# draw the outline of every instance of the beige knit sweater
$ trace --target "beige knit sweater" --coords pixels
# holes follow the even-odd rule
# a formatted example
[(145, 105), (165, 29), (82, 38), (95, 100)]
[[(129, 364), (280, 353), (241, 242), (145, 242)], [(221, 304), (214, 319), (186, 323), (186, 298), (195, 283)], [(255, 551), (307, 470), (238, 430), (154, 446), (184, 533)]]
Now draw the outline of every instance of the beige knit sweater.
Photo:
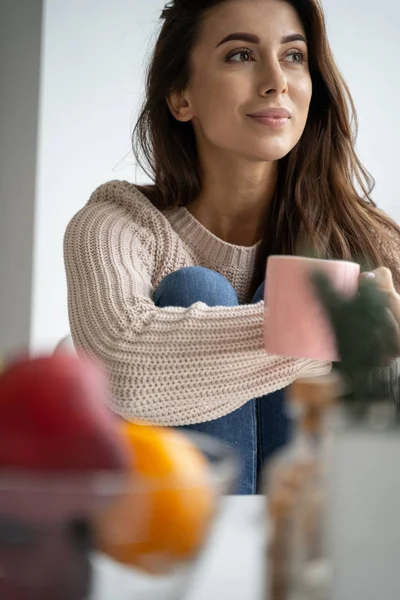
[(239, 247), (220, 240), (197, 221), (186, 208), (178, 208), (162, 213), (132, 184), (125, 181), (112, 181), (101, 186), (94, 192), (86, 206), (74, 216), (67, 229), (64, 244), (70, 326), (75, 347), (93, 354), (108, 368), (111, 384), (112, 409), (124, 418), (145, 420), (166, 425), (181, 425), (215, 419), (237, 409), (247, 401), (284, 387), (300, 377), (324, 374), (330, 370), (330, 365), (313, 361), (282, 358), (266, 354), (263, 345), (264, 303), (226, 307), (209, 307), (199, 301), (189, 308), (157, 308), (152, 299), (154, 290), (166, 275), (183, 267), (198, 265), (218, 271), (231, 282), (241, 303), (248, 295), (257, 247)]

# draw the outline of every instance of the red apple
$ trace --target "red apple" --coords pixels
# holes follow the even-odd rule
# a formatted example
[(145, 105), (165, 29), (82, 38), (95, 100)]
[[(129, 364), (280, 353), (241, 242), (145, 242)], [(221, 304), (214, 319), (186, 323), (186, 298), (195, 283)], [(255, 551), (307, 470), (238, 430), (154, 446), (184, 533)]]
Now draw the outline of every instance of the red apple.
[(13, 361), (0, 375), (0, 468), (32, 470), (69, 470), (73, 471), (123, 469), (129, 465), (128, 451), (118, 429), (117, 420), (107, 405), (109, 397), (107, 377), (99, 365), (90, 359), (60, 352), (54, 355)]

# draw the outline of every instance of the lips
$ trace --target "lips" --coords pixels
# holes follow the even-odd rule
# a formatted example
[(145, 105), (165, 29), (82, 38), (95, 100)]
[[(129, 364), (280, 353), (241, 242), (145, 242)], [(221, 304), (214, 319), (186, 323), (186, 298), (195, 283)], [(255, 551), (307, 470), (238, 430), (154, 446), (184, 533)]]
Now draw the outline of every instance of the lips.
[(292, 117), (292, 113), (289, 110), (282, 107), (276, 108), (268, 108), (249, 114), (248, 116), (256, 118), (275, 119), (279, 120), (282, 119), (289, 119)]

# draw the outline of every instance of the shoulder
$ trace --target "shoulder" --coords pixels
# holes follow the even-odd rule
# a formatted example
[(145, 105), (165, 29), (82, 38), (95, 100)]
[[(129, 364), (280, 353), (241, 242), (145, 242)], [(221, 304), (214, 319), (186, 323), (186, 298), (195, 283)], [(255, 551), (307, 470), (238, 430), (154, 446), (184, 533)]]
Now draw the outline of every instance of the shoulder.
[(67, 241), (77, 235), (77, 230), (90, 230), (94, 232), (101, 230), (118, 231), (123, 230), (134, 234), (148, 244), (155, 239), (159, 245), (171, 235), (171, 226), (161, 211), (153, 205), (149, 199), (133, 184), (127, 181), (113, 180), (98, 186), (91, 195), (88, 201), (73, 217), (68, 225), (65, 236)]
[(376, 230), (372, 233), (380, 249), (386, 254), (390, 254), (394, 252), (397, 258), (399, 258), (398, 253), (400, 250), (400, 227), (386, 212), (379, 208), (374, 208), (375, 218), (375, 222), (377, 226)]
[(382, 256), (383, 262), (383, 266), (388, 267), (392, 272), (395, 285), (397, 290), (400, 291), (400, 229), (396, 222), (392, 219), (381, 209), (375, 209), (377, 228), (372, 234), (375, 242)]
[(114, 209), (115, 213), (121, 214), (121, 208), (133, 220), (141, 224), (148, 224), (163, 223), (165, 219), (160, 210), (156, 208), (146, 196), (133, 184), (127, 181), (117, 180), (112, 180), (101, 185), (93, 191), (85, 207), (91, 208), (105, 204)]
[(97, 261), (103, 264), (115, 264), (130, 260), (137, 264), (143, 264), (150, 273), (165, 272), (166, 265), (173, 264), (181, 253), (181, 242), (163, 213), (152, 204), (149, 199), (132, 184), (125, 181), (111, 181), (99, 186), (91, 195), (87, 203), (70, 221), (65, 232), (63, 245), (64, 261), (66, 265), (84, 264), (89, 265)]

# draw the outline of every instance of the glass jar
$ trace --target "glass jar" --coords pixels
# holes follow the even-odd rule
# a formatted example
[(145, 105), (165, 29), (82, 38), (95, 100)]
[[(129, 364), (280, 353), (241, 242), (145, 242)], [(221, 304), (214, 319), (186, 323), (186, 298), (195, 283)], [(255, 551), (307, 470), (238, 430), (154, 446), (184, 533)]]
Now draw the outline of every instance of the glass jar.
[(268, 562), (269, 600), (326, 600), (331, 577), (330, 568), (325, 549), (325, 517), (326, 495), (325, 463), (324, 456), (327, 439), (325, 425), (327, 415), (330, 411), (339, 392), (340, 378), (333, 373), (320, 378), (298, 380), (290, 387), (289, 408), (294, 420), (294, 433), (291, 443), (272, 459), (265, 474), (265, 490), (267, 494), (270, 532), (268, 548)]

